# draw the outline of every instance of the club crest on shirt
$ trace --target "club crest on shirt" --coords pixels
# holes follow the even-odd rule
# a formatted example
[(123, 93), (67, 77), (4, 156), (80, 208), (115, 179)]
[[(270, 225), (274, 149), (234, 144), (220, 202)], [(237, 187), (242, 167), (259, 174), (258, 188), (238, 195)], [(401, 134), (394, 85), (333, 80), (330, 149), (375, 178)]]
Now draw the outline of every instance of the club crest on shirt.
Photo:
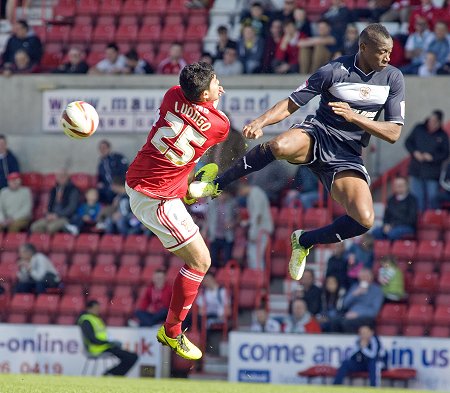
[(371, 88), (367, 86), (364, 86), (360, 88), (360, 97), (364, 100), (366, 100), (370, 98)]

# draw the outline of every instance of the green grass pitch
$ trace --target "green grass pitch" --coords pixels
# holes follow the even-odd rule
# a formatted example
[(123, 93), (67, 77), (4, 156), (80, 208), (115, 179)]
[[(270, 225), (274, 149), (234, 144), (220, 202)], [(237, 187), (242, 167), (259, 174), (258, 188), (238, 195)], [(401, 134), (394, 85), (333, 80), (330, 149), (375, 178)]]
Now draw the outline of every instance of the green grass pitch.
[[(407, 389), (390, 388), (374, 389), (359, 386), (355, 387), (341, 386), (337, 387), (331, 386), (299, 385), (281, 385), (234, 383), (230, 383), (222, 381), (197, 381), (181, 379), (152, 379), (148, 378), (137, 379), (117, 378), (111, 377), (107, 378), (27, 375), (8, 375), (2, 374), (0, 378), (0, 393), (145, 393), (273, 393), (368, 393), (372, 392), (385, 393), (407, 393)], [(425, 391), (409, 390), (409, 393), (425, 393)]]

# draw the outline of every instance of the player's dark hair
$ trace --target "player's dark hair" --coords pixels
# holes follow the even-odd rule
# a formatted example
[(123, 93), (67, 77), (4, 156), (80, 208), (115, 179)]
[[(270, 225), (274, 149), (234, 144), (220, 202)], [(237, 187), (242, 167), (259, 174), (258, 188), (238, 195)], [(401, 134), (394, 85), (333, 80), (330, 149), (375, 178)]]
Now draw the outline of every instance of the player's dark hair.
[(88, 309), (94, 306), (99, 304), (99, 302), (97, 300), (93, 299), (91, 300), (89, 300), (86, 304), (86, 308)]
[(218, 33), (226, 33), (228, 32), (228, 28), (226, 26), (222, 25), (220, 25), (217, 30)]
[(126, 53), (125, 57), (128, 59), (136, 61), (139, 60), (139, 56), (136, 50), (135, 49), (131, 49)]
[(5, 140), (6, 142), (6, 136), (4, 134), (0, 134), (0, 138), (1, 140)]
[(29, 252), (33, 255), (37, 252), (37, 250), (35, 246), (31, 243), (23, 243), (21, 247), (25, 249), (25, 250)]
[(107, 44), (107, 49), (113, 49), (117, 52), (119, 52), (119, 48), (117, 44), (115, 42), (111, 42)]
[(387, 39), (391, 38), (391, 37), (388, 31), (382, 24), (378, 23), (374, 23), (368, 25), (361, 33), (359, 39), (360, 43), (363, 42), (367, 44), (374, 44), (379, 43), (383, 39)]
[(189, 101), (196, 102), (200, 102), (201, 95), (204, 91), (209, 89), (210, 84), (215, 74), (213, 67), (209, 64), (204, 62), (198, 62), (185, 66), (180, 73), (179, 82), (184, 95)]
[(444, 118), (444, 114), (442, 110), (437, 109), (432, 111), (432, 115), (436, 116), (440, 123), (442, 123)]
[(28, 31), (29, 29), (29, 25), (27, 21), (23, 19), (19, 20), (16, 22), (22, 26), (22, 27)]

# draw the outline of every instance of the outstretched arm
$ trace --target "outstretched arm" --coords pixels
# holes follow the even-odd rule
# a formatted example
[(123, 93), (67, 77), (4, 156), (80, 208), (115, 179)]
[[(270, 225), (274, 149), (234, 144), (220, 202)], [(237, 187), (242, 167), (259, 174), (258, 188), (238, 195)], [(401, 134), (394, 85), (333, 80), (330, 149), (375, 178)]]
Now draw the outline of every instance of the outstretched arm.
[(263, 135), (262, 128), (270, 125), (275, 124), (283, 120), (294, 112), (299, 109), (299, 106), (293, 103), (293, 101), (289, 98), (283, 99), (285, 100), (280, 101), (262, 115), (257, 118), (243, 128), (243, 134), (246, 138), (251, 139), (257, 139)]
[(329, 104), (332, 108), (334, 113), (343, 117), (347, 121), (355, 124), (370, 134), (391, 143), (395, 143), (400, 136), (402, 126), (393, 122), (383, 121), (375, 121), (354, 112), (351, 108), (348, 103), (342, 102), (330, 102)]

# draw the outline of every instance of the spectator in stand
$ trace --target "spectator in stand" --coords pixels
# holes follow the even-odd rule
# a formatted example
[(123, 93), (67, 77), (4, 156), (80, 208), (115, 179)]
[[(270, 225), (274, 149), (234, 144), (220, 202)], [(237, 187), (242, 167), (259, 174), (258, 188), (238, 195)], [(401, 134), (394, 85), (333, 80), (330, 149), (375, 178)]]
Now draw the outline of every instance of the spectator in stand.
[(293, 18), (296, 28), (299, 32), (301, 37), (308, 37), (312, 36), (311, 24), (309, 20), (305, 9), (301, 8), (296, 8), (293, 14)]
[(333, 53), (335, 58), (340, 56), (353, 55), (359, 51), (359, 32), (355, 24), (349, 23), (347, 26), (343, 40), (337, 52)]
[(340, 316), (342, 311), (343, 301), (346, 291), (345, 287), (340, 287), (337, 277), (333, 276), (327, 276), (324, 283), (323, 288), (321, 295), (321, 305), (320, 312), (318, 315), (318, 320), (321, 326), (321, 329), (325, 331), (329, 330), (327, 325), (330, 319), (336, 318)]
[(450, 160), (449, 160), (443, 164), (442, 169), (440, 175), (439, 183), (441, 187), (441, 189), (438, 194), (438, 203), (440, 208), (450, 208)]
[(100, 156), (97, 171), (97, 188), (99, 191), (99, 202), (106, 204), (110, 204), (116, 195), (111, 188), (113, 177), (124, 177), (128, 168), (128, 162), (124, 155), (116, 152), (112, 152), (111, 143), (107, 140), (101, 140), (98, 145), (98, 148)]
[(76, 324), (81, 328), (83, 344), (90, 356), (97, 357), (104, 353), (110, 353), (120, 360), (119, 364), (115, 364), (114, 366), (103, 373), (104, 376), (125, 376), (138, 360), (137, 354), (121, 349), (121, 342), (109, 340), (105, 322), (99, 317), (100, 309), (98, 301), (94, 300), (89, 300), (86, 305), (86, 309), (79, 317)]
[(237, 222), (236, 212), (237, 204), (233, 195), (227, 191), (221, 192), (221, 198), (217, 198), (210, 200), (207, 206), (205, 225), (204, 232), (206, 232), (204, 236), (209, 240), (209, 244), (212, 266), (217, 267), (222, 267), (232, 258), (232, 254), (234, 242), (234, 233)]
[(214, 59), (217, 60), (222, 60), (226, 48), (233, 48), (237, 49), (237, 42), (229, 38), (228, 29), (226, 26), (222, 25), (220, 26), (219, 26), (217, 30), (218, 36), (218, 41), (216, 45), (216, 51), (214, 55)]
[(85, 202), (80, 205), (77, 210), (75, 214), (71, 219), (70, 224), (65, 225), (65, 229), (72, 234), (77, 235), (82, 232), (89, 232), (94, 229), (97, 223), (100, 211), (102, 207), (98, 200), (99, 198), (98, 190), (94, 188), (86, 190), (85, 197)]
[(347, 250), (346, 255), (348, 265), (347, 274), (347, 278), (350, 284), (352, 284), (358, 280), (360, 270), (364, 268), (371, 269), (373, 266), (374, 255), (373, 251), (374, 239), (373, 235), (367, 232), (355, 240)]
[(358, 338), (355, 346), (339, 368), (336, 376), (334, 380), (334, 385), (339, 385), (343, 384), (345, 377), (349, 374), (355, 372), (368, 372), (369, 378), (370, 386), (380, 386), (381, 382), (381, 370), (386, 367), (387, 356), (386, 353), (382, 347), (379, 337), (374, 334), (373, 324), (366, 324), (359, 327), (358, 332)]
[(65, 170), (60, 170), (56, 175), (56, 184), (50, 192), (50, 195), (47, 212), (44, 217), (32, 223), (30, 229), (32, 233), (46, 233), (53, 234), (65, 229), (66, 224), (68, 224), (70, 219), (76, 211), (80, 198), (80, 193), (77, 187), (71, 182), (69, 173)]
[(239, 56), (240, 60), (243, 65), (245, 74), (251, 74), (260, 72), (262, 65), (265, 44), (262, 38), (257, 36), (255, 31), (252, 26), (244, 26), (242, 31), (242, 35), (238, 43), (238, 48)]
[(8, 148), (6, 136), (0, 133), (0, 189), (1, 189), (7, 186), (7, 176), (11, 173), (20, 172), (20, 167), (17, 159), (14, 153), (10, 150)]
[(330, 319), (329, 324), (329, 332), (334, 332), (355, 333), (361, 325), (373, 324), (380, 310), (383, 303), (384, 297), (383, 293), (379, 285), (373, 282), (373, 274), (371, 269), (366, 268), (362, 268), (359, 273), (358, 278), (358, 282), (352, 285), (344, 297), (343, 308), (344, 314), (335, 318)]
[(386, 301), (393, 301), (395, 302), (403, 300), (405, 297), (404, 280), (403, 272), (399, 268), (394, 258), (392, 257), (383, 257), (381, 261), (381, 266), (378, 272), (378, 281), (381, 286)]
[(62, 64), (57, 68), (53, 71), (54, 73), (69, 74), (85, 74), (89, 71), (89, 67), (85, 60), (85, 52), (77, 47), (73, 47), (69, 49), (67, 56), (68, 61)]
[(273, 73), (272, 62), (276, 52), (277, 48), (281, 42), (283, 35), (283, 24), (281, 20), (276, 19), (271, 21), (269, 31), (269, 35), (266, 40), (265, 45), (262, 63), (262, 73)]
[(292, 301), (289, 312), (289, 316), (285, 318), (284, 323), (284, 333), (304, 333), (308, 334), (317, 333), (321, 333), (321, 329), (319, 324), (312, 314), (308, 311), (306, 302), (302, 299), (297, 298)]
[(405, 74), (417, 74), (419, 67), (423, 63), (425, 54), (425, 47), (430, 40), (431, 40), (432, 34), (428, 27), (428, 23), (426, 19), (422, 17), (418, 17), (415, 19), (415, 23), (414, 27), (415, 31), (408, 36), (405, 46), (405, 57), (411, 62), (400, 69)]
[(277, 74), (298, 73), (299, 69), (299, 63), (298, 65), (299, 55), (298, 43), (300, 36), (300, 32), (296, 28), (296, 26), (293, 20), (285, 20), (283, 28), (283, 36), (279, 44), (276, 49), (275, 56), (272, 62), (272, 66), (273, 72)]
[(326, 277), (330, 276), (334, 276), (338, 280), (338, 284), (340, 288), (348, 289), (349, 283), (347, 277), (348, 262), (346, 254), (345, 242), (340, 242), (334, 244), (333, 254), (328, 260), (327, 264)]
[(372, 232), (375, 239), (382, 239), (397, 240), (402, 238), (405, 236), (414, 236), (416, 231), (417, 218), (418, 214), (417, 198), (410, 193), (408, 181), (405, 177), (398, 177), (393, 180), (392, 189), (393, 195), (388, 199), (385, 210), (382, 227), (375, 228)]
[(367, 20), (371, 23), (375, 23), (379, 22), (381, 15), (385, 14), (390, 8), (393, 1), (391, 0), (368, 0), (364, 8), (357, 8), (353, 9), (354, 21), (363, 20)]
[(414, 7), (411, 11), (409, 19), (409, 33), (413, 33), (415, 28), (415, 23), (418, 18), (422, 18), (426, 19), (431, 30), (433, 30), (436, 19), (436, 17), (439, 13), (438, 9), (434, 7), (432, 0), (421, 0), (419, 6)]
[(113, 177), (112, 190), (115, 195), (111, 205), (106, 207), (101, 213), (100, 223), (103, 219), (104, 228), (106, 233), (113, 234), (129, 235), (130, 234), (140, 234), (143, 230), (142, 225), (132, 212), (129, 203), (129, 198), (125, 188), (125, 177), (119, 176)]
[(298, 43), (300, 49), (299, 54), (300, 73), (305, 74), (309, 74), (314, 72), (319, 68), (331, 60), (333, 54), (336, 50), (336, 46), (337, 42), (335, 37), (331, 33), (331, 27), (327, 21), (322, 20), (318, 22), (317, 31), (317, 35), (309, 38), (301, 38)]
[(265, 263), (265, 252), (269, 238), (273, 230), (273, 222), (270, 209), (270, 205), (268, 197), (260, 187), (251, 185), (244, 180), (239, 183), (239, 196), (246, 199), (246, 206), (248, 207), (249, 219), (248, 223), (240, 223), (248, 225), (247, 246), (247, 266), (252, 269), (264, 269)]
[(143, 327), (152, 326), (159, 324), (165, 320), (168, 312), (171, 296), (171, 286), (166, 279), (166, 273), (163, 269), (158, 269), (153, 273), (151, 285), (150, 283), (138, 301), (137, 309), (134, 314), (139, 326)]
[(295, 292), (295, 298), (299, 298), (303, 299), (306, 303), (308, 311), (313, 315), (317, 315), (320, 311), (321, 305), (321, 296), (322, 290), (315, 283), (315, 275), (313, 269), (306, 269), (303, 276), (299, 282), (300, 283), (299, 290)]
[(209, 271), (204, 277), (200, 291), (196, 300), (198, 307), (199, 318), (206, 316), (206, 328), (209, 328), (212, 324), (219, 323), (227, 323), (227, 318), (229, 314), (229, 303), (228, 296), (226, 289), (218, 284), (213, 274)]
[(223, 59), (216, 60), (214, 63), (214, 68), (216, 75), (221, 77), (224, 76), (228, 76), (239, 75), (243, 73), (243, 66), (238, 57), (237, 49), (234, 47), (227, 47), (224, 52)]
[(14, 62), (5, 64), (3, 68), (3, 76), (8, 77), (15, 74), (28, 74), (37, 73), (40, 71), (38, 65), (32, 63), (28, 53), (24, 50), (21, 49), (15, 52), (14, 58)]
[(12, 35), (8, 40), (2, 56), (2, 62), (3, 68), (9, 64), (14, 64), (16, 51), (23, 50), (28, 54), (30, 60), (31, 65), (37, 65), (40, 63), (43, 51), (41, 42), (40, 40), (29, 27), (28, 23), (24, 20), (18, 20), (13, 26)]
[(0, 230), (2, 231), (6, 229), (9, 232), (19, 232), (27, 228), (31, 220), (33, 204), (31, 191), (28, 187), (22, 186), (21, 175), (17, 172), (13, 172), (8, 175), (8, 187), (3, 188), (0, 192)]
[(281, 326), (279, 322), (275, 319), (270, 317), (265, 304), (261, 304), (254, 312), (253, 317), (253, 321), (250, 328), (251, 332), (275, 333), (281, 332)]
[[(342, 45), (344, 36), (346, 31), (347, 25), (353, 21), (352, 11), (346, 6), (344, 0), (331, 0), (331, 4), (329, 8), (325, 12), (322, 16), (322, 20), (326, 21), (330, 26), (330, 31), (332, 36), (336, 39), (336, 43), (338, 47)], [(351, 53), (353, 54), (358, 51)]]
[(434, 35), (427, 44), (425, 49), (426, 53), (430, 52), (435, 54), (436, 58), (437, 67), (440, 68), (444, 66), (448, 60), (450, 56), (450, 37), (448, 34), (448, 30), (447, 25), (443, 22), (436, 22), (434, 29)]
[(271, 16), (271, 20), (273, 20), (277, 19), (283, 21), (283, 22), (288, 19), (293, 19), (297, 1), (295, 0), (284, 0), (283, 6), (281, 10), (275, 11), (273, 12)]
[(133, 74), (138, 75), (149, 74), (153, 74), (154, 70), (150, 64), (145, 60), (140, 58), (136, 50), (131, 48), (125, 55), (126, 63), (123, 72), (125, 74)]
[(420, 5), (420, 0), (394, 0), (388, 10), (381, 15), (380, 20), (381, 23), (386, 22), (396, 22), (405, 23), (409, 22), (409, 18), (411, 13), (411, 9), (416, 6)]
[(16, 285), (15, 291), (19, 293), (35, 293), (40, 294), (45, 292), (49, 288), (58, 288), (60, 284), (60, 278), (54, 266), (48, 257), (37, 251), (36, 247), (30, 243), (24, 243), (19, 248), (18, 272), (17, 273), (18, 281)]
[(199, 62), (203, 62), (208, 64), (213, 65), (214, 60), (212, 55), (209, 52), (205, 51), (203, 52), (202, 52), (200, 57)]
[(411, 192), (417, 198), (419, 211), (438, 208), (437, 197), (439, 185), (439, 180), (442, 163), (449, 157), (449, 142), (448, 137), (442, 127), (444, 113), (440, 110), (434, 110), (425, 122), (420, 124), (416, 125), (406, 140), (405, 145), (411, 156), (411, 161), (409, 167), (409, 174), (411, 177)]
[(265, 10), (260, 2), (256, 1), (251, 4), (250, 8), (246, 14), (241, 18), (241, 27), (252, 26), (254, 30), (257, 37), (260, 37), (265, 40), (268, 34), (269, 22), (269, 17), (265, 14)]
[(124, 72), (126, 68), (126, 57), (120, 54), (118, 45), (113, 42), (108, 44), (105, 50), (105, 58), (99, 62), (94, 66), (90, 68), (89, 73), (94, 74), (120, 74)]
[(300, 165), (295, 175), (292, 185), (294, 188), (287, 191), (283, 204), (284, 206), (293, 207), (297, 206), (299, 204), (305, 211), (313, 207), (319, 201), (318, 183), (318, 179), (306, 166)]
[(157, 73), (159, 74), (174, 75), (178, 75), (181, 71), (181, 69), (187, 65), (186, 61), (183, 58), (183, 48), (181, 43), (176, 42), (171, 45), (169, 50), (169, 54), (167, 58), (163, 59), (159, 64), (157, 68)]

